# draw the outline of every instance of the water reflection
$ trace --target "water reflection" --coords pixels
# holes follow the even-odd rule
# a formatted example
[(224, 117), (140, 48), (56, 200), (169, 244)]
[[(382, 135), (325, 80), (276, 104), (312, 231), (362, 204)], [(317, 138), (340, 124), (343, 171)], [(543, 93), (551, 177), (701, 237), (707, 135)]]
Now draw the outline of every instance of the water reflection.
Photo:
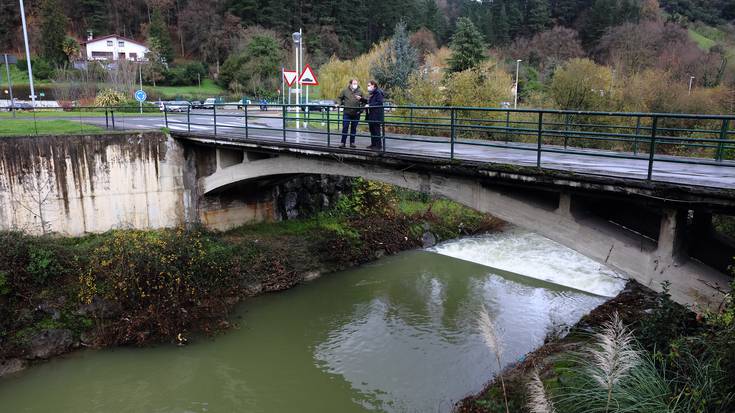
[[(258, 297), (241, 306), (237, 329), (212, 339), (201, 339), (184, 348), (167, 346), (145, 349), (122, 349), (82, 352), (35, 367), (17, 376), (0, 381), (1, 412), (111, 413), (132, 412), (180, 413), (185, 412), (356, 412), (377, 411), (400, 412), (448, 412), (456, 400), (480, 389), (499, 367), (478, 323), (479, 311), (486, 311), (502, 345), (501, 364), (514, 362), (538, 345), (555, 324), (570, 324), (603, 301), (599, 297), (540, 281), (491, 270), (485, 266), (426, 251), (406, 252), (354, 270), (327, 276), (312, 283), (282, 293)], [(472, 248), (488, 248), (474, 240)]]

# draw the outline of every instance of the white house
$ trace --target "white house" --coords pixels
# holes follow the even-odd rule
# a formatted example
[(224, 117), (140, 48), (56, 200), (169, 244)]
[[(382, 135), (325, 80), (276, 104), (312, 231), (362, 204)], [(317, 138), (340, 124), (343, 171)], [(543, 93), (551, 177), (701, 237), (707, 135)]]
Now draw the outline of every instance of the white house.
[(143, 44), (131, 39), (116, 35), (109, 35), (97, 38), (93, 38), (90, 34), (87, 41), (83, 43), (86, 47), (86, 54), (87, 60), (104, 60), (113, 61), (121, 59), (136, 61), (146, 60), (145, 56), (148, 52), (148, 48)]

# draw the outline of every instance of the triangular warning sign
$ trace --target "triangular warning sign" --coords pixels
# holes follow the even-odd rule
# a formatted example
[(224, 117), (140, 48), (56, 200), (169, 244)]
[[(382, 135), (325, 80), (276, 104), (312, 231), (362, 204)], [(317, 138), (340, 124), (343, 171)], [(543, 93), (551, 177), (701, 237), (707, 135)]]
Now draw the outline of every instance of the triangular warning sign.
[(299, 79), (299, 83), (302, 85), (310, 85), (314, 86), (319, 85), (317, 79), (310, 66), (307, 64), (304, 69)]
[(284, 79), (286, 83), (289, 87), (293, 85), (296, 80), (298, 75), (297, 71), (293, 71), (285, 70), (283, 72)]

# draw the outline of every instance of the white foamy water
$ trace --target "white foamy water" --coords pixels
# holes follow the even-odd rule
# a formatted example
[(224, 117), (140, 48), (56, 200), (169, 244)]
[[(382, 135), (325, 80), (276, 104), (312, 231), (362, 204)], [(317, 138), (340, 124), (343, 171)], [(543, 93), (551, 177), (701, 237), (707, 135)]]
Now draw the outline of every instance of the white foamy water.
[(625, 286), (625, 278), (613, 270), (556, 242), (529, 231), (516, 227), (505, 231), (481, 236), (465, 238), (442, 243), (428, 250), (440, 254), (496, 268), (529, 277), (603, 296), (613, 297)]

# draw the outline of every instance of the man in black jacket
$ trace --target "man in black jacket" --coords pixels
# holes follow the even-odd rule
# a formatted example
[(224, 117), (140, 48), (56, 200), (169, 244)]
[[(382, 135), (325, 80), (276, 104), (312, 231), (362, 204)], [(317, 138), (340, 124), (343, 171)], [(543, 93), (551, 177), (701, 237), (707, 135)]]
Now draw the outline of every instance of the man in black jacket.
[(368, 89), (369, 95), (367, 113), (366, 118), (369, 126), (371, 137), (371, 145), (367, 147), (367, 149), (380, 150), (382, 146), (382, 127), (384, 120), (384, 92), (380, 89), (375, 81), (372, 80), (368, 82)]
[(350, 134), (350, 148), (356, 148), (355, 141), (357, 129), (364, 102), (363, 94), (359, 87), (359, 83), (357, 79), (351, 79), (348, 87), (343, 90), (338, 98), (339, 105), (343, 107), (342, 139), (340, 147), (345, 148), (348, 130), (349, 129)]

